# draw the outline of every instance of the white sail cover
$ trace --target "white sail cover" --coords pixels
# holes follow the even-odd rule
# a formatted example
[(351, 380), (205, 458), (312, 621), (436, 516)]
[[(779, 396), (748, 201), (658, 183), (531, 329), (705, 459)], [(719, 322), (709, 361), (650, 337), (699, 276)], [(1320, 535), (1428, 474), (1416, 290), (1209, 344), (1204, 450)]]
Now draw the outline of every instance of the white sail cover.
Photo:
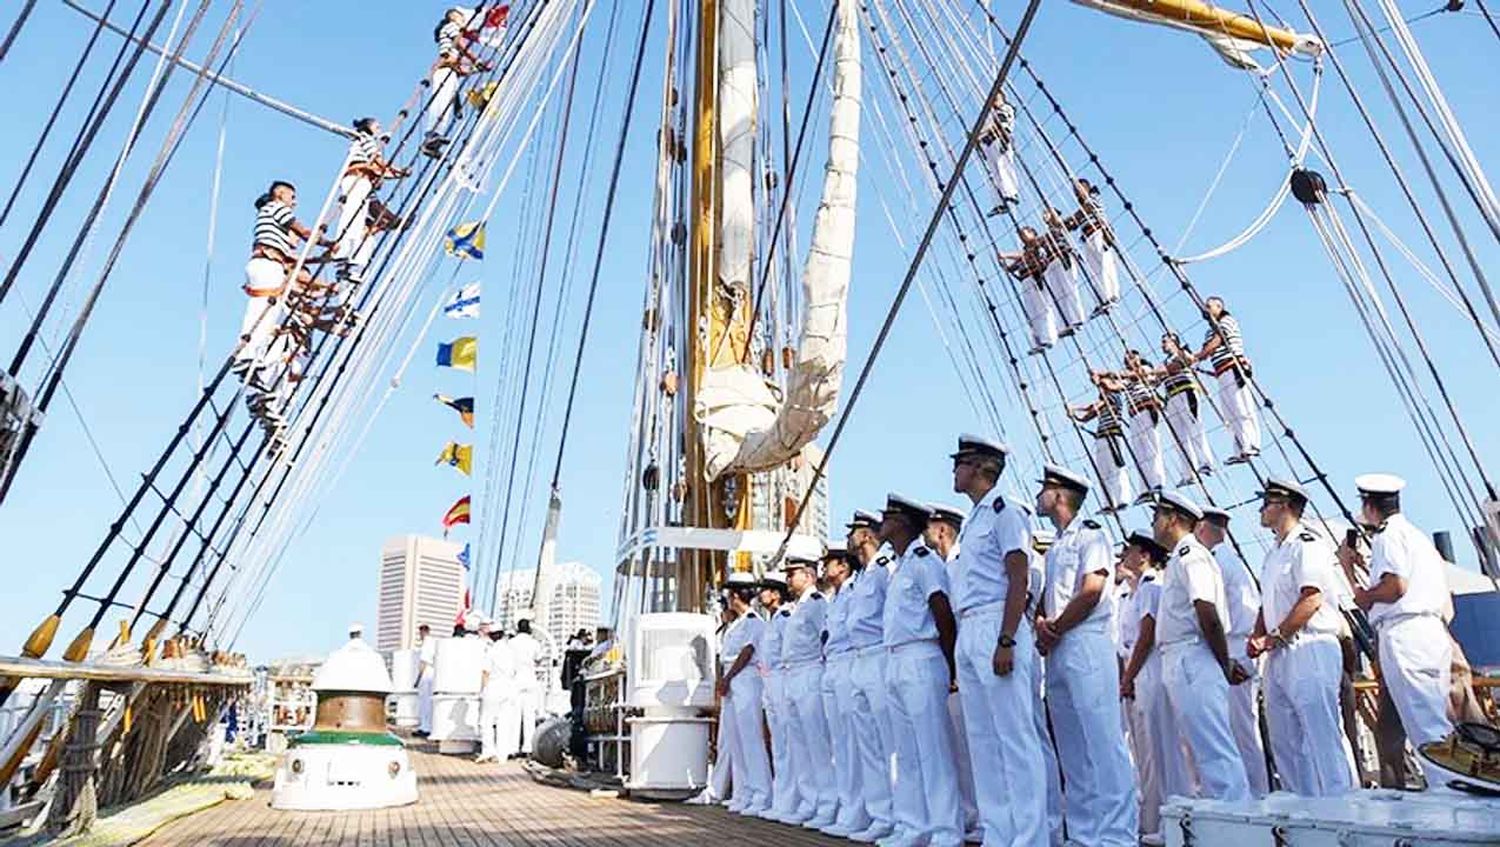
[[(705, 477), (711, 481), (728, 472), (753, 472), (781, 466), (814, 439), (835, 413), (847, 352), (847, 300), (854, 239), (861, 87), (860, 39), (857, 3), (840, 0), (834, 54), (834, 94), (830, 114), (829, 152), (821, 198), (802, 279), (804, 307), (798, 346), (784, 397), (749, 364), (712, 369), (705, 374), (692, 411), (702, 427), (705, 441)], [(733, 285), (740, 266), (748, 277), (753, 213), (748, 168), (751, 141), (746, 141), (744, 194), (731, 194), (731, 167), (729, 142), (736, 126), (753, 126), (753, 117), (730, 114), (731, 101), (723, 100), (725, 232), (722, 236), (721, 281)], [(738, 28), (741, 13), (754, 8), (754, 0), (728, 0), (725, 5), (721, 62), (742, 57), (753, 87), (754, 71), (753, 27)], [(744, 251), (731, 257), (729, 249), (743, 233)], [(742, 217), (741, 229), (730, 235), (728, 223)], [(731, 211), (731, 197), (745, 207)], [(730, 39), (746, 39), (730, 47)]]
[[(1264, 42), (1235, 37), (1213, 28), (1213, 18), (1217, 15), (1230, 14), (1208, 4), (1191, 2), (1171, 4), (1175, 15), (1187, 15), (1188, 21), (1164, 12), (1153, 11), (1151, 2), (1142, 3), (1137, 0), (1072, 0), (1077, 4), (1135, 21), (1166, 26), (1191, 32), (1199, 36), (1213, 48), (1223, 61), (1235, 68), (1258, 71), (1262, 70), (1252, 55), (1253, 51), (1268, 48)], [(1298, 33), (1294, 54), (1314, 58), (1322, 52), (1323, 46), (1316, 37)]]

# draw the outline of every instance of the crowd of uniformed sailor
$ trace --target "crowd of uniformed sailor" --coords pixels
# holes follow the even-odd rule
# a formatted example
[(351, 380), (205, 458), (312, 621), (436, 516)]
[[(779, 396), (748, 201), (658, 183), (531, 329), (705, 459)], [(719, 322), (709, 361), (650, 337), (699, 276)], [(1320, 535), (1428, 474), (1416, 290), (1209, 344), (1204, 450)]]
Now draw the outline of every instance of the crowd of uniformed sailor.
[[(844, 543), (831, 543), (820, 561), (794, 557), (760, 579), (736, 571), (726, 581), (717, 753), (709, 795), (738, 812), (880, 845), (1137, 844), (1161, 839), (1163, 802), (1174, 795), (1244, 800), (1276, 788), (1306, 796), (1331, 796), (1359, 786), (1340, 694), (1348, 685), (1342, 640), (1350, 634), (1340, 607), (1363, 609), (1378, 633), (1380, 672), (1392, 706), (1414, 745), (1443, 738), (1450, 732), (1448, 602), (1442, 559), (1431, 542), (1400, 514), (1401, 479), (1382, 473), (1357, 478), (1364, 527), (1334, 538), (1337, 529), (1303, 514), (1309, 495), (1296, 481), (1269, 480), (1260, 494), (1260, 525), (1272, 534), (1257, 584), (1227, 537), (1229, 514), (1168, 491), (1155, 500), (1151, 527), (1131, 533), (1118, 549), (1103, 525), (1084, 517), (1092, 488), (1084, 475), (1050, 464), (1037, 484), (1035, 511), (1052, 529), (1040, 529), (1030, 507), (999, 494), (1009, 449), (988, 439), (964, 435), (952, 457), (955, 492), (968, 496), (969, 508), (934, 506), (891, 493), (881, 515), (856, 511)], [(1259, 714), (1264, 701), (1271, 750), (1263, 749)], [(1368, 555), (1368, 579), (1355, 568)]]

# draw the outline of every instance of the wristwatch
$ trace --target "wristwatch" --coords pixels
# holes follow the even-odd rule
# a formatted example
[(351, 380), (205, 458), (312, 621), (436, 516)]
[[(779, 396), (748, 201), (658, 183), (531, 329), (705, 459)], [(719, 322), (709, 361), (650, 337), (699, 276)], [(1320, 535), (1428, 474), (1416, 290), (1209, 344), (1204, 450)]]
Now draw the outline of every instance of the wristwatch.
[(1016, 641), (1013, 636), (1004, 634), (1003, 633), (999, 636), (998, 643), (1000, 647), (1008, 648), (1012, 648), (1016, 645)]

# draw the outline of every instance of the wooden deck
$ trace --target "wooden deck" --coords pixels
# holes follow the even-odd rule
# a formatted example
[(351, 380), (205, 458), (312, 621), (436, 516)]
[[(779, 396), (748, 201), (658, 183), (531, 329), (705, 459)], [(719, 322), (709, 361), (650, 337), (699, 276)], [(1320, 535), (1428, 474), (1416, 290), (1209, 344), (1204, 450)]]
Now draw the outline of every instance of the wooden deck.
[(411, 759), (419, 775), (421, 801), (408, 807), (364, 812), (338, 813), (280, 812), (269, 807), (269, 786), (257, 790), (253, 799), (225, 802), (162, 828), (141, 844), (234, 847), (269, 847), (273, 845), (347, 845), (447, 847), (610, 845), (775, 845), (779, 847), (848, 844), (804, 829), (733, 815), (718, 807), (643, 802), (591, 796), (588, 792), (551, 787), (536, 783), (518, 763), (477, 765), (465, 758), (441, 756), (411, 746)]

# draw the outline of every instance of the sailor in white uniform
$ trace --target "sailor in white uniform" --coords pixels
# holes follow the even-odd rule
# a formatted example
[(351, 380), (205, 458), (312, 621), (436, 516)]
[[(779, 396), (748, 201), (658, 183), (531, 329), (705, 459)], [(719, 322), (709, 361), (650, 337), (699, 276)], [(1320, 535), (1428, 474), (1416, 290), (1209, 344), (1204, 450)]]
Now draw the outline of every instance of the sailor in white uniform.
[(1339, 697), (1343, 660), (1338, 638), (1341, 620), (1335, 601), (1336, 550), (1330, 540), (1304, 523), (1301, 516), (1308, 500), (1307, 492), (1295, 481), (1268, 479), (1261, 495), (1261, 525), (1273, 531), (1276, 540), (1263, 562), (1263, 605), (1250, 646), (1252, 655), (1266, 654), (1266, 708), (1273, 758), (1283, 789), (1305, 796), (1339, 796), (1354, 789), (1351, 753), (1343, 731)]
[(1225, 510), (1204, 506), (1204, 518), (1195, 529), (1195, 536), (1213, 555), (1219, 566), (1225, 589), (1229, 613), (1227, 637), (1231, 659), (1240, 665), (1249, 677), (1246, 681), (1230, 688), (1230, 715), (1231, 727), (1246, 770), (1252, 797), (1263, 797), (1269, 790), (1265, 753), (1260, 728), (1260, 680), (1259, 663), (1248, 649), (1248, 643), (1261, 609), (1261, 593), (1246, 564), (1232, 545), (1227, 543), (1230, 514)]
[(760, 648), (766, 623), (751, 605), (757, 592), (756, 580), (749, 572), (737, 571), (729, 575), (725, 583), (729, 606), (738, 615), (722, 636), (721, 645), (725, 664), (719, 684), (721, 725), (720, 752), (728, 745), (731, 752), (733, 790), (728, 808), (733, 812), (755, 816), (771, 807), (771, 771), (762, 737), (762, 686)]
[(949, 601), (946, 565), (920, 539), (931, 515), (927, 506), (909, 498), (891, 493), (883, 510), (881, 536), (899, 556), (887, 590), (882, 626), (887, 655), (886, 681), (897, 756), (894, 802), (897, 830), (878, 844), (953, 847), (962, 844), (963, 836), (953, 739), (945, 703), (953, 684), (953, 653), (957, 624)]
[(1261, 437), (1257, 405), (1250, 381), (1252, 369), (1246, 354), (1242, 332), (1237, 320), (1228, 311), (1222, 299), (1216, 296), (1205, 299), (1203, 316), (1209, 325), (1203, 346), (1195, 356), (1197, 361), (1209, 361), (1219, 385), (1218, 410), (1233, 434), (1237, 452), (1225, 460), (1227, 464), (1243, 463), (1260, 455)]
[(431, 634), (429, 625), (423, 623), (418, 628), (419, 673), (416, 685), (419, 699), (419, 714), (418, 727), (415, 734), (425, 738), (432, 730), (433, 712), (433, 689), (435, 673), (436, 640)]
[(838, 810), (838, 796), (834, 780), (831, 738), (822, 699), (823, 658), (822, 652), (828, 601), (817, 588), (817, 562), (802, 557), (788, 556), (785, 563), (789, 587), (796, 603), (783, 636), (783, 659), (788, 668), (787, 685), (796, 734), (794, 755), (801, 754), (796, 766), (805, 801), (813, 801), (798, 810), (793, 821), (811, 829), (820, 829), (834, 824)]
[(1083, 243), (1082, 257), (1085, 272), (1101, 303), (1095, 310), (1096, 315), (1108, 310), (1109, 306), (1120, 299), (1120, 286), (1113, 232), (1103, 205), (1098, 198), (1098, 188), (1081, 176), (1073, 182), (1074, 193), (1079, 205), (1078, 210), (1062, 221), (1068, 230), (1080, 230)]
[(822, 829), (823, 833), (836, 837), (845, 837), (866, 830), (873, 822), (866, 809), (860, 781), (859, 757), (855, 735), (864, 730), (853, 722), (853, 698), (852, 668), (856, 658), (848, 627), (856, 578), (844, 541), (833, 541), (828, 543), (822, 562), (825, 583), (830, 593), (825, 623), (824, 666), (822, 681), (822, 698), (832, 746), (835, 786), (838, 796), (838, 813), (835, 823)]
[[(947, 700), (948, 712), (954, 735), (961, 803), (966, 843), (983, 841), (974, 790), (974, 781), (960, 694), (955, 690), (949, 693)], [(956, 585), (959, 579), (958, 564), (960, 550), (957, 539), (967, 510), (933, 503), (931, 518), (924, 533), (924, 542), (945, 562), (950, 586)]]
[[(1046, 682), (1045, 663), (1039, 659), (1034, 664), (1037, 678), (1033, 687), (1033, 721), (1042, 755), (1045, 778), (1046, 806), (1044, 830), (1049, 844), (1058, 847), (1065, 844), (1065, 838), (1061, 771), (1055, 751), (1045, 702)], [(1056, 539), (1056, 533), (1043, 527), (1032, 531), (1032, 547), (1028, 580), (1028, 599), (1024, 620), (1033, 625), (1045, 591), (1046, 555)]]
[(1091, 380), (1098, 390), (1098, 398), (1095, 402), (1081, 406), (1068, 406), (1068, 415), (1079, 423), (1094, 421), (1091, 463), (1101, 482), (1103, 503), (1099, 511), (1107, 513), (1119, 511), (1132, 503), (1132, 485), (1126, 469), (1128, 458), (1124, 420), (1125, 395), (1116, 381), (1108, 380), (1098, 373), (1090, 372)]
[(1046, 273), (1054, 258), (1047, 243), (1031, 226), (1022, 226), (1018, 231), (1020, 249), (1015, 252), (998, 254), (1000, 259), (1009, 274), (1015, 279), (1019, 301), (1028, 324), (1031, 343), (1030, 353), (1037, 354), (1055, 344), (1059, 337), (1056, 307), (1047, 289)]
[(1110, 632), (1115, 611), (1113, 550), (1107, 534), (1097, 522), (1078, 516), (1091, 485), (1085, 477), (1069, 469), (1047, 464), (1037, 498), (1038, 512), (1051, 520), (1058, 534), (1046, 557), (1045, 589), (1036, 624), (1038, 647), (1046, 656), (1047, 703), (1064, 778), (1064, 808), (1069, 838), (1088, 844), (1130, 847), (1138, 840), (1138, 797), (1116, 699), (1119, 688), (1118, 666)]
[(1032, 521), (1027, 507), (1003, 497), (997, 485), (1010, 450), (1005, 445), (976, 436), (961, 435), (953, 460), (954, 490), (967, 496), (974, 503), (960, 534), (960, 583), (954, 592), (961, 621), (957, 666), (971, 757), (976, 776), (976, 797), (986, 845), (1044, 845), (1049, 842), (1046, 826), (1046, 776), (1035, 708), (1040, 675), (1032, 628), (1027, 623), (1032, 556)]
[(1173, 551), (1167, 563), (1155, 636), (1162, 652), (1163, 676), (1168, 701), (1188, 747), (1199, 780), (1202, 797), (1236, 801), (1250, 798), (1246, 772), (1229, 724), (1229, 687), (1247, 679), (1244, 670), (1230, 660), (1225, 632), (1228, 618), (1227, 601), (1219, 569), (1211, 554), (1191, 534), (1203, 514), (1201, 508), (1183, 495), (1169, 491), (1160, 496), (1153, 518), (1153, 533), (1157, 543)]
[[(1391, 474), (1377, 473), (1358, 476), (1355, 482), (1362, 500), (1362, 522), (1375, 528), (1371, 547), (1369, 588), (1355, 587), (1354, 603), (1366, 612), (1378, 635), (1377, 654), (1382, 677), (1408, 737), (1414, 747), (1446, 738), (1453, 729), (1447, 713), (1451, 682), (1452, 643), (1442, 617), (1450, 601), (1443, 560), (1430, 539), (1401, 513), (1400, 494), (1406, 481)], [(1434, 774), (1429, 770), (1428, 786), (1434, 785)]]
[(1167, 358), (1152, 371), (1165, 395), (1165, 416), (1168, 427), (1168, 434), (1179, 469), (1178, 487), (1189, 486), (1199, 478), (1213, 474), (1214, 455), (1206, 434), (1205, 419), (1208, 412), (1207, 404), (1202, 400), (1199, 382), (1193, 368), (1194, 360), (1192, 352), (1186, 349), (1177, 333), (1168, 331), (1162, 335), (1161, 349)]
[(889, 550), (881, 545), (878, 535), (880, 516), (871, 512), (858, 509), (848, 526), (847, 549), (863, 566), (852, 585), (847, 621), (850, 642), (855, 655), (850, 671), (852, 695), (850, 722), (858, 756), (859, 782), (865, 811), (872, 820), (867, 828), (850, 836), (856, 842), (873, 843), (892, 834), (895, 828), (892, 792), (893, 761), (895, 741), (891, 726), (885, 677), (886, 664), (883, 628), (884, 605), (894, 558)]
[(540, 704), (544, 691), (538, 675), (544, 668), (541, 643), (531, 634), (531, 620), (522, 618), (516, 622), (516, 633), (510, 640), (510, 646), (515, 659), (516, 668), (517, 699), (519, 704), (521, 723), (521, 739), (519, 753), (525, 756), (531, 755)]
[(785, 575), (782, 571), (768, 571), (763, 574), (760, 585), (759, 602), (768, 622), (761, 641), (764, 665), (763, 707), (771, 734), (773, 775), (771, 808), (758, 814), (762, 819), (781, 821), (794, 814), (801, 804), (796, 777), (795, 757), (792, 752), (794, 731), (786, 691), (786, 673), (781, 661), (784, 636), (791, 614)]
[(985, 128), (981, 131), (980, 140), (982, 158), (998, 197), (998, 204), (989, 212), (989, 216), (1004, 214), (1019, 198), (1019, 187), (1013, 142), (1015, 115), (1014, 108), (1006, 101), (1003, 92), (997, 92)]
[(481, 626), (481, 633), (486, 639), (480, 698), (480, 718), (481, 748), (477, 761), (505, 761), (514, 753), (518, 735), (515, 730), (520, 718), (519, 703), (516, 698), (516, 668), (510, 642), (502, 637), (502, 633), (489, 631), (492, 624), (487, 618)]

